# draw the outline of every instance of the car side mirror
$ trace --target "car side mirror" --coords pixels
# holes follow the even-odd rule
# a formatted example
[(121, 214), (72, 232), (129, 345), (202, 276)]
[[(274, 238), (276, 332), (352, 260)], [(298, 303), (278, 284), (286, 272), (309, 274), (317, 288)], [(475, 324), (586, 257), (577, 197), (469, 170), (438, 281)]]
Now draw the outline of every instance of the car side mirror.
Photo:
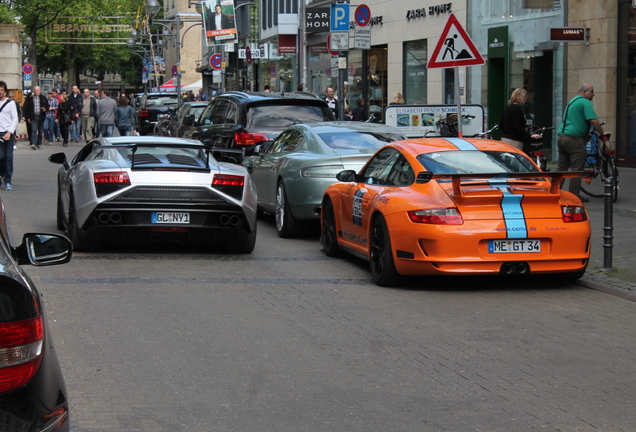
[(72, 256), (72, 243), (68, 238), (62, 235), (54, 234), (26, 233), (23, 237), (21, 245), (12, 250), (14, 257), (20, 265), (30, 264), (36, 266), (43, 266), (63, 264), (69, 262)]
[(351, 182), (355, 181), (357, 175), (355, 171), (353, 170), (345, 170), (340, 172), (336, 175), (336, 179), (339, 181), (346, 182)]
[(64, 166), (67, 169), (71, 168), (70, 167), (67, 160), (66, 156), (64, 152), (59, 152), (61, 153), (55, 153), (49, 156), (49, 161), (56, 164), (60, 164)]
[(194, 114), (189, 114), (185, 116), (183, 122), (184, 125), (194, 125), (195, 120), (194, 118)]

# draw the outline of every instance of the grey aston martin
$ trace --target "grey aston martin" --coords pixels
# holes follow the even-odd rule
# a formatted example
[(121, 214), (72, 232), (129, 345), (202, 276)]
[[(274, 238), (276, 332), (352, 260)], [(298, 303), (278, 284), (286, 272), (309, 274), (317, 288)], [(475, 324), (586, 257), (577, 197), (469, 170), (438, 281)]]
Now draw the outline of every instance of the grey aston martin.
[(407, 138), (397, 129), (388, 125), (346, 121), (340, 122), (325, 122), (293, 125), (282, 132), (270, 146), (261, 146), (256, 149), (257, 155), (244, 159), (243, 164), (251, 174), (257, 189), (259, 210), (275, 214), (277, 231), (280, 237), (293, 237), (299, 235), (307, 223), (319, 224), (320, 216), (320, 209), (322, 198), (327, 187), (336, 181), (336, 174), (345, 169), (358, 171), (376, 151), (387, 143)]

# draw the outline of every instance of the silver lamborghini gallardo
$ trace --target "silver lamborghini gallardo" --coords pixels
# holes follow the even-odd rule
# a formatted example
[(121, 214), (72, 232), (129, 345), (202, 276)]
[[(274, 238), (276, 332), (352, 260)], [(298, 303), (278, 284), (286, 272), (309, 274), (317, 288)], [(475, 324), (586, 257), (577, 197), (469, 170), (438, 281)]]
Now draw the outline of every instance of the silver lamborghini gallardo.
[(250, 253), (254, 249), (256, 237), (256, 189), (246, 169), (239, 165), (217, 161), (214, 157), (214, 149), (198, 141), (177, 138), (127, 136), (96, 139), (88, 144), (69, 162), (64, 152), (50, 155), (50, 161), (61, 165), (58, 174), (57, 227), (68, 232), (77, 251), (95, 250), (101, 242), (132, 243), (174, 242), (209, 245), (235, 253)]

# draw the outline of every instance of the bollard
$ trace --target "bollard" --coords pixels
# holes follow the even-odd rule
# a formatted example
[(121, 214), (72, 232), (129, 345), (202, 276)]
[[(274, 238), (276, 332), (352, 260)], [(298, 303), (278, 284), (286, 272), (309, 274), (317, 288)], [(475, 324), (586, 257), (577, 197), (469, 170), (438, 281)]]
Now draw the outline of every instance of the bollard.
[(613, 270), (613, 229), (614, 231), (613, 222), (613, 201), (614, 181), (614, 177), (610, 176), (605, 179), (604, 184), (604, 233), (603, 238), (604, 258), (603, 271), (609, 271)]

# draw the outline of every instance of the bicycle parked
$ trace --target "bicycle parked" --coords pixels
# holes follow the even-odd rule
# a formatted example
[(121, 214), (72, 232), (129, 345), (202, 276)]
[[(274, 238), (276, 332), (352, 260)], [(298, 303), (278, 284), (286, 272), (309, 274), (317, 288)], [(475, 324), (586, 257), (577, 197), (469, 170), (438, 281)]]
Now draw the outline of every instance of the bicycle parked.
[(475, 134), (474, 137), (479, 138), (488, 139), (492, 139), (492, 133), (499, 128), (499, 124), (495, 124), (492, 128), (486, 131), (479, 133)]
[(169, 137), (173, 136), (171, 118), (173, 114), (164, 117), (156, 123), (153, 130), (153, 134), (156, 136), (160, 136)]
[(532, 137), (530, 141), (530, 145), (526, 153), (535, 163), (542, 171), (550, 171), (547, 168), (547, 160), (544, 156), (543, 149), (543, 139), (544, 133), (548, 130), (553, 130), (555, 127), (541, 127), (533, 125), (529, 127), (529, 131)]
[[(614, 158), (616, 151), (608, 148), (607, 142), (610, 138), (609, 132), (601, 136), (592, 126), (590, 129), (590, 140), (586, 143), (587, 151), (587, 156), (585, 165), (585, 169), (591, 169), (595, 172), (590, 183), (583, 182), (581, 185), (581, 190), (588, 195), (592, 197), (600, 197), (604, 196), (605, 188), (605, 180), (611, 176), (613, 179), (613, 189), (612, 194), (614, 203), (617, 201), (619, 188), (619, 174)], [(604, 121), (601, 125), (605, 124)]]

